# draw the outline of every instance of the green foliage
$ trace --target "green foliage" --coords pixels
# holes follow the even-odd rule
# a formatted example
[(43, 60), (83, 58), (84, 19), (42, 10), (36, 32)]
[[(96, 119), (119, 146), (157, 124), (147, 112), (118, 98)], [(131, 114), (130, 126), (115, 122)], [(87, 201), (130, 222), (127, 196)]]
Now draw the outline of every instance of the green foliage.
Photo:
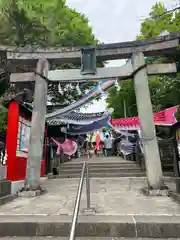
[(1, 105), (0, 106), (0, 132), (5, 132), (6, 130), (7, 125), (8, 111), (7, 113), (8, 110), (4, 107)]
[(3, 96), (4, 93), (6, 92), (10, 85), (9, 84), (8, 77), (8, 76), (1, 79), (0, 80), (0, 97)]
[[(96, 44), (97, 42), (91, 28), (88, 23), (88, 19), (82, 14), (75, 11), (75, 10), (68, 7), (65, 0), (0, 0), (0, 41), (1, 45), (7, 45), (21, 47), (31, 46), (48, 48), (49, 47), (57, 47)], [(49, 86), (48, 92), (51, 97), (53, 102), (60, 103), (64, 102), (68, 103), (79, 98), (75, 90), (68, 89), (62, 97), (58, 91), (57, 85), (51, 84)], [(0, 97), (9, 89), (6, 82), (0, 82)], [(73, 65), (67, 65), (61, 66), (51, 66), (52, 69), (57, 68), (73, 68)], [(82, 89), (82, 94), (92, 85), (86, 84)], [(0, 124), (0, 131), (2, 128)]]
[(3, 108), (4, 102), (2, 102), (2, 100), (6, 92), (11, 89), (9, 83), (9, 76), (5, 75), (5, 76), (0, 78), (0, 132), (4, 132), (6, 130), (7, 120), (7, 110), (4, 106)]
[(15, 93), (15, 89), (13, 85), (11, 86), (10, 87), (7, 78), (5, 78), (3, 82), (2, 80), (0, 83), (0, 132), (5, 132), (7, 127), (8, 111), (8, 109), (4, 106), (7, 106), (9, 102), (12, 98), (12, 97), (16, 95)]
[(109, 90), (108, 103), (109, 106), (114, 108), (114, 111), (112, 117), (114, 118), (123, 117), (125, 116), (124, 107), (124, 102), (125, 100), (126, 108), (126, 115), (129, 116), (136, 116), (137, 114), (137, 110), (135, 102), (136, 102), (135, 94), (132, 80), (128, 80), (128, 81), (123, 82), (121, 86), (121, 90), (118, 92), (115, 87)]
[(95, 43), (96, 41), (91, 28), (88, 24), (88, 19), (84, 15), (79, 13), (74, 10), (69, 8), (65, 5), (65, 1), (59, 0), (54, 0), (50, 1), (44, 0), (9, 0), (3, 1), (1, 0), (0, 5), (1, 13), (1, 20), (0, 24), (1, 34), (0, 36), (1, 44), (6, 44), (19, 46), (32, 45), (42, 46), (46, 47), (53, 46), (69, 46), (89, 44)]
[[(176, 24), (174, 24), (172, 18), (173, 14), (171, 13), (167, 13), (165, 14), (163, 13), (167, 11), (162, 3), (156, 3), (152, 8), (152, 9), (149, 15), (149, 18), (143, 22), (142, 21), (141, 28), (141, 33), (138, 39), (145, 39), (152, 38), (157, 36), (162, 32), (166, 30), (170, 32), (172, 32), (177, 31), (176, 26)], [(161, 17), (158, 17), (159, 16)]]
[[(157, 76), (149, 77), (149, 84), (153, 109), (155, 111), (159, 111), (166, 108), (176, 105), (180, 104), (180, 73), (170, 76)], [(162, 3), (156, 3), (152, 8), (148, 18), (141, 23), (141, 30), (140, 34), (136, 39), (146, 39), (158, 36), (158, 35), (164, 31), (173, 32), (180, 31), (180, 11), (176, 11), (173, 18), (173, 12), (164, 13), (167, 11)], [(137, 112), (135, 95), (133, 85), (132, 83), (124, 83), (120, 91), (115, 93), (115, 90), (111, 90), (109, 96), (108, 102), (109, 106), (114, 108), (114, 113), (113, 117), (117, 118), (120, 117), (124, 117), (124, 110), (123, 101), (127, 102), (126, 103), (127, 109), (127, 116), (137, 116)], [(179, 61), (179, 55), (177, 51), (177, 54), (173, 54), (168, 56), (148, 58), (147, 61), (154, 62), (158, 63), (167, 62)]]
[[(61, 0), (54, 0), (50, 1), (44, 0), (8, 0), (4, 1), (0, 0), (0, 7), (1, 11), (0, 20), (0, 38), (1, 44), (17, 46), (27, 46), (44, 47), (71, 46), (95, 44), (98, 43), (94, 36), (91, 28), (88, 24), (88, 20), (85, 16), (66, 6), (65, 1)], [(52, 98), (53, 102), (63, 103), (64, 101), (71, 102), (79, 97), (75, 91), (68, 89), (62, 97), (59, 93), (57, 85), (50, 84), (48, 93)], [(75, 66), (67, 64), (63, 66), (50, 66), (53, 68), (71, 68)], [(85, 90), (90, 87), (87, 83), (82, 90), (83, 95)]]

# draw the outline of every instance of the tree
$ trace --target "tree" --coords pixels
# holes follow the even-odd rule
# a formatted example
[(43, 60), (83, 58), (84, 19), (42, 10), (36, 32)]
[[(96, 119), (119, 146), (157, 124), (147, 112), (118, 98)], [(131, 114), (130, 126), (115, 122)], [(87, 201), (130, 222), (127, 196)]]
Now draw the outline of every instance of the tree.
[[(129, 81), (126, 81), (121, 84), (121, 88), (119, 92), (118, 92), (116, 88), (114, 87), (111, 89), (110, 89), (108, 97), (108, 106), (109, 106), (115, 109), (112, 115), (113, 118), (117, 118), (121, 117), (121, 118), (125, 117), (125, 112), (124, 107), (127, 107), (126, 108), (126, 116), (136, 116), (137, 114), (136, 101), (134, 89), (132, 80), (127, 80)], [(125, 103), (125, 106), (124, 105)]]
[[(64, 0), (12, 0), (0, 0), (0, 41), (2, 45), (7, 45), (21, 47), (32, 46), (35, 48), (42, 47), (46, 48), (51, 47), (57, 47), (70, 46), (96, 44), (97, 42), (91, 28), (88, 24), (88, 19), (83, 15), (68, 7)], [(80, 97), (77, 93), (76, 89), (67, 88), (63, 95), (60, 94), (58, 90), (57, 84), (49, 84), (48, 93), (51, 98), (51, 101), (55, 103), (70, 103)], [(4, 79), (0, 84), (0, 101), (2, 104), (4, 96), (8, 95), (9, 98), (12, 92), (14, 95), (14, 87), (11, 93), (7, 77), (5, 82)], [(3, 116), (1, 114), (0, 131), (6, 129), (5, 119), (7, 119), (7, 112), (3, 110)], [(80, 67), (67, 64), (62, 66), (50, 66), (53, 68), (67, 68)], [(93, 85), (87, 84), (82, 87), (82, 95), (90, 87)]]
[[(164, 31), (173, 32), (180, 31), (180, 10), (170, 12), (166, 10), (164, 5), (161, 3), (156, 3), (152, 8), (148, 18), (144, 20), (141, 24), (140, 34), (136, 39), (145, 39), (152, 38), (157, 36)], [(153, 109), (155, 111), (159, 111), (168, 107), (180, 104), (180, 87), (179, 74), (171, 76), (157, 76), (149, 77), (149, 84)], [(127, 110), (128, 116), (137, 116), (136, 100), (133, 88), (133, 84), (124, 83), (120, 91), (115, 93), (113, 89), (110, 91), (108, 103), (109, 107), (113, 107), (115, 113), (113, 117), (124, 117), (124, 108), (122, 104), (123, 101), (126, 101)], [(155, 63), (170, 62), (177, 62), (179, 57), (177, 53), (177, 55), (171, 55), (160, 57), (154, 57), (150, 60)], [(122, 93), (126, 92), (126, 94)]]
[[(144, 21), (141, 26), (141, 35), (137, 38), (142, 39), (151, 37), (155, 37), (165, 30), (169, 32), (173, 32), (180, 31), (180, 11), (178, 10), (174, 11), (170, 11), (170, 12), (166, 10), (163, 4), (158, 3), (153, 6), (150, 14), (150, 18)], [(152, 93), (154, 82), (156, 85), (155, 93), (152, 97), (152, 101), (154, 110), (159, 110), (176, 105), (180, 103), (180, 91), (179, 89), (180, 85), (179, 78), (179, 74), (169, 77), (167, 76), (161, 76), (153, 77), (153, 83), (150, 78), (150, 88)], [(159, 58), (154, 58), (154, 62), (179, 62), (179, 57), (177, 52), (177, 55), (170, 55)]]
[(7, 108), (6, 108), (2, 105), (0, 105), (0, 131), (1, 133), (6, 131), (7, 122), (8, 114)]
[[(92, 32), (92, 28), (88, 24), (88, 19), (82, 14), (75, 11), (67, 6), (65, 0), (54, 0), (50, 1), (46, 0), (5, 0), (7, 1), (0, 0), (0, 7), (1, 12), (0, 19), (0, 38), (1, 44), (16, 46), (28, 46), (28, 45), (36, 47), (56, 47), (84, 45), (88, 45), (98, 43)], [(77, 97), (77, 93), (75, 89), (67, 88), (63, 96), (58, 92), (58, 88), (56, 84), (50, 84), (48, 92), (53, 102), (63, 103), (65, 99), (68, 102), (72, 102)], [(76, 66), (66, 64), (62, 66), (50, 66), (53, 68), (71, 68)], [(92, 85), (86, 84), (82, 89), (82, 94)]]

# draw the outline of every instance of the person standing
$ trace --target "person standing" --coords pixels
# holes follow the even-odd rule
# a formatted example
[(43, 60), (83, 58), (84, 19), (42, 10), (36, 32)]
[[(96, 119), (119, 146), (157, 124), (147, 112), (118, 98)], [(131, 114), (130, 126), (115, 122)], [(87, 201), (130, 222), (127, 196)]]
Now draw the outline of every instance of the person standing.
[(99, 130), (96, 134), (95, 142), (96, 140), (95, 150), (94, 148), (96, 156), (99, 156), (100, 148), (100, 144), (101, 140), (99, 132)]
[(109, 135), (106, 135), (104, 141), (105, 154), (106, 158), (107, 156), (111, 156), (112, 152), (112, 141)]

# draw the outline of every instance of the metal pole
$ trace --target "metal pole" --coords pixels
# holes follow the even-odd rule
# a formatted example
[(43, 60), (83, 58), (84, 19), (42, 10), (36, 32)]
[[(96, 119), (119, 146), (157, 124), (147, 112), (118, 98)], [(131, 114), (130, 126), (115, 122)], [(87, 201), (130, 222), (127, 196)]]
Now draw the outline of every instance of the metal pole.
[(124, 116), (126, 119), (127, 115), (126, 106), (126, 101), (124, 100), (123, 104), (124, 102)]
[(87, 202), (87, 209), (90, 209), (90, 187), (89, 172), (88, 166), (86, 163), (86, 188)]
[(86, 164), (86, 162), (83, 162), (83, 168), (82, 166), (81, 176), (80, 178), (78, 190), (76, 198), (75, 205), (74, 209), (72, 222), (71, 227), (70, 233), (69, 240), (74, 240), (75, 238), (75, 233), (76, 227), (78, 216), (80, 204), (81, 197), (83, 185), (85, 172)]
[(53, 164), (54, 154), (53, 150), (52, 143), (50, 143), (50, 173), (53, 173)]
[[(125, 100), (123, 101), (124, 107), (124, 117), (126, 118), (127, 117), (126, 108), (126, 101)], [(124, 159), (127, 160), (127, 156), (125, 155), (124, 154)], [(127, 136), (124, 137), (127, 139)]]

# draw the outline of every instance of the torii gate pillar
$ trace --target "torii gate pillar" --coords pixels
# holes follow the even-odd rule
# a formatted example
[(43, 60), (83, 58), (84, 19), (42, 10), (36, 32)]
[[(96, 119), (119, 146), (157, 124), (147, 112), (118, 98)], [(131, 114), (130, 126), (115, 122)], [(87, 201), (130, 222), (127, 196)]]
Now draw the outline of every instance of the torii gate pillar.
[[(140, 121), (142, 140), (145, 158), (147, 175), (148, 181), (149, 186), (155, 189), (160, 189), (163, 185), (162, 173), (162, 169), (156, 135), (154, 123), (153, 113), (151, 101), (149, 88), (148, 81), (148, 77), (146, 67), (135, 74), (134, 81), (134, 85), (136, 97), (138, 112), (139, 117)], [(133, 54), (132, 58), (132, 62), (134, 70), (141, 66), (145, 64), (144, 56), (142, 52), (138, 52)]]
[[(31, 190), (36, 190), (40, 188), (40, 174), (41, 162), (43, 150), (44, 135), (45, 125), (46, 107), (47, 101), (47, 93), (48, 85), (46, 81), (40, 76), (36, 74), (35, 89), (33, 105), (32, 122), (29, 142), (28, 155), (27, 165), (26, 172), (26, 176), (25, 187)], [(45, 59), (39, 59), (37, 65), (37, 67), (36, 72), (43, 75), (47, 77), (49, 68), (49, 64), (47, 60)]]

